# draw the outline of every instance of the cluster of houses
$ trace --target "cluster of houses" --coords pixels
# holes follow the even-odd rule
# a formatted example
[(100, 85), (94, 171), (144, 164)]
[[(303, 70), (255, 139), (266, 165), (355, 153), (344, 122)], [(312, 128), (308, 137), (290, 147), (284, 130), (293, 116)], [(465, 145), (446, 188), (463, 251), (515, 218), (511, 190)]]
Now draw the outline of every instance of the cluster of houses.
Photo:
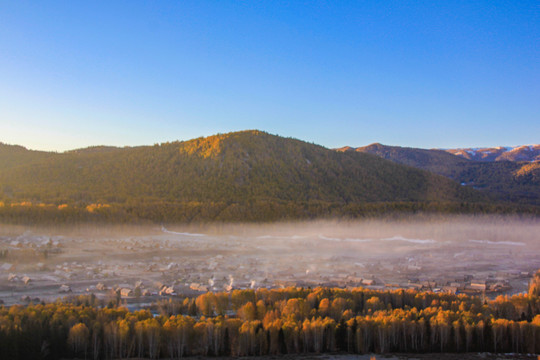
[(502, 293), (511, 289), (511, 287), (508, 280), (501, 279), (497, 280), (489, 279), (490, 280), (480, 279), (472, 279), (472, 275), (471, 278), (466, 277), (465, 279), (456, 279), (452, 281), (438, 280), (440, 281), (432, 280), (419, 281), (418, 279), (410, 279), (407, 285), (403, 287), (416, 290), (425, 291), (442, 292), (455, 294), (460, 293), (474, 294), (483, 293)]

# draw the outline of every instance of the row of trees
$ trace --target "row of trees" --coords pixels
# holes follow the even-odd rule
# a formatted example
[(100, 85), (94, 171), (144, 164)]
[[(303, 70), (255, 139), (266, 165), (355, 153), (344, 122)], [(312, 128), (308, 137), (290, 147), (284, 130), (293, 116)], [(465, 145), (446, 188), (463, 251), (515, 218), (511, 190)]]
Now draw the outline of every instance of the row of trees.
[(339, 217), (354, 218), (400, 216), (419, 213), (470, 214), (519, 214), (536, 216), (540, 215), (540, 207), (521, 205), (482, 204), (443, 202), (393, 202), (371, 203), (337, 203), (317, 201), (296, 202), (292, 201), (265, 200), (246, 202), (167, 202), (151, 200), (139, 202), (133, 201), (126, 204), (110, 203), (96, 203), (44, 204), (0, 202), (0, 221), (4, 223), (21, 224), (57, 224), (98, 222), (107, 223), (180, 222), (184, 223), (214, 221), (269, 221)]
[(0, 357), (12, 359), (35, 358), (83, 357), (92, 359), (137, 357), (162, 358), (178, 358), (189, 355), (222, 356), (316, 353), (335, 351), (351, 353), (422, 352), (540, 352), (540, 299), (538, 295), (539, 274), (537, 274), (529, 294), (504, 297), (482, 302), (478, 297), (409, 291), (375, 291), (358, 288), (350, 290), (323, 288), (310, 289), (290, 288), (275, 290), (236, 290), (229, 293), (207, 293), (198, 297), (172, 300), (156, 305), (153, 309), (131, 312), (123, 307), (100, 307), (94, 297), (78, 297), (55, 303), (5, 307), (0, 308)]

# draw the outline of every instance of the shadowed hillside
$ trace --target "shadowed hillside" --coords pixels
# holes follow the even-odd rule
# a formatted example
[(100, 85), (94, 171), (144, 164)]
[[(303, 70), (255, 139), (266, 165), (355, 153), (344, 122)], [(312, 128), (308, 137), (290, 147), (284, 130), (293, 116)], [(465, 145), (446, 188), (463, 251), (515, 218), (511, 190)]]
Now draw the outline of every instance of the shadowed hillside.
[(365, 147), (349, 148), (345, 152), (355, 152), (370, 153), (395, 162), (411, 166), (445, 176), (462, 184), (494, 195), (500, 201), (528, 204), (540, 205), (540, 171), (539, 164), (519, 161), (504, 161), (500, 159), (496, 161), (472, 161), (442, 150), (433, 150), (387, 146), (379, 144), (373, 144)]

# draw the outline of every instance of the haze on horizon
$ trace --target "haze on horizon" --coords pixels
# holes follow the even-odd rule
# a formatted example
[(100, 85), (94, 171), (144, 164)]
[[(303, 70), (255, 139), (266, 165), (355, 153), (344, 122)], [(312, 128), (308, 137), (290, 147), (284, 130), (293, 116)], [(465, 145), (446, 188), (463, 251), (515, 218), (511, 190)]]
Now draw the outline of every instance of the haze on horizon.
[(21, 1), (0, 3), (0, 141), (33, 149), (62, 151), (96, 145), (133, 146), (181, 140), (247, 129), (258, 129), (283, 136), (292, 137), (329, 147), (362, 146), (372, 143), (427, 148), (486, 147), (537, 143), (540, 130), (539, 73), (539, 13), (536, 1), (493, 4), (489, 2), (409, 4), (396, 1), (384, 2), (351, 3), (207, 2), (158, 3), (105, 2), (79, 3), (60, 1), (42, 3)]

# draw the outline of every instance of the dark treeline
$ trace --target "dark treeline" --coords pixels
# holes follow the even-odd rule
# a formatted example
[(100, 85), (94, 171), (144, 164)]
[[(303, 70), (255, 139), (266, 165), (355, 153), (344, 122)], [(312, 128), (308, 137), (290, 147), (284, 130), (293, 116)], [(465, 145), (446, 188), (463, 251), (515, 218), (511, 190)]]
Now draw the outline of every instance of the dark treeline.
[(337, 203), (317, 201), (296, 202), (290, 201), (266, 201), (240, 202), (132, 202), (128, 204), (69, 204), (49, 205), (26, 203), (0, 203), (0, 222), (8, 224), (42, 224), (47, 225), (85, 223), (152, 223), (229, 222), (262, 222), (324, 218), (343, 218), (354, 219), (372, 217), (389, 217), (423, 213), (428, 214), (516, 214), (522, 216), (540, 216), (540, 207), (528, 205), (479, 203), (433, 202), (390, 202), (368, 203)]
[(125, 308), (116, 306), (112, 303), (101, 307), (93, 296), (82, 296), (56, 303), (5, 307), (0, 308), (0, 357), (10, 359), (84, 357), (94, 359), (142, 357), (157, 358), (178, 358), (191, 355), (214, 356), (230, 356), (340, 352), (348, 353), (427, 352), (499, 352), (540, 353), (540, 273), (536, 273), (528, 295), (501, 296), (491, 301), (483, 301), (478, 297), (399, 290), (395, 291), (376, 291), (359, 288), (350, 290), (327, 288), (306, 289), (300, 288), (245, 290), (235, 290), (230, 293), (208, 293), (195, 298), (165, 301), (159, 304), (160, 316), (145, 310), (131, 312)]

